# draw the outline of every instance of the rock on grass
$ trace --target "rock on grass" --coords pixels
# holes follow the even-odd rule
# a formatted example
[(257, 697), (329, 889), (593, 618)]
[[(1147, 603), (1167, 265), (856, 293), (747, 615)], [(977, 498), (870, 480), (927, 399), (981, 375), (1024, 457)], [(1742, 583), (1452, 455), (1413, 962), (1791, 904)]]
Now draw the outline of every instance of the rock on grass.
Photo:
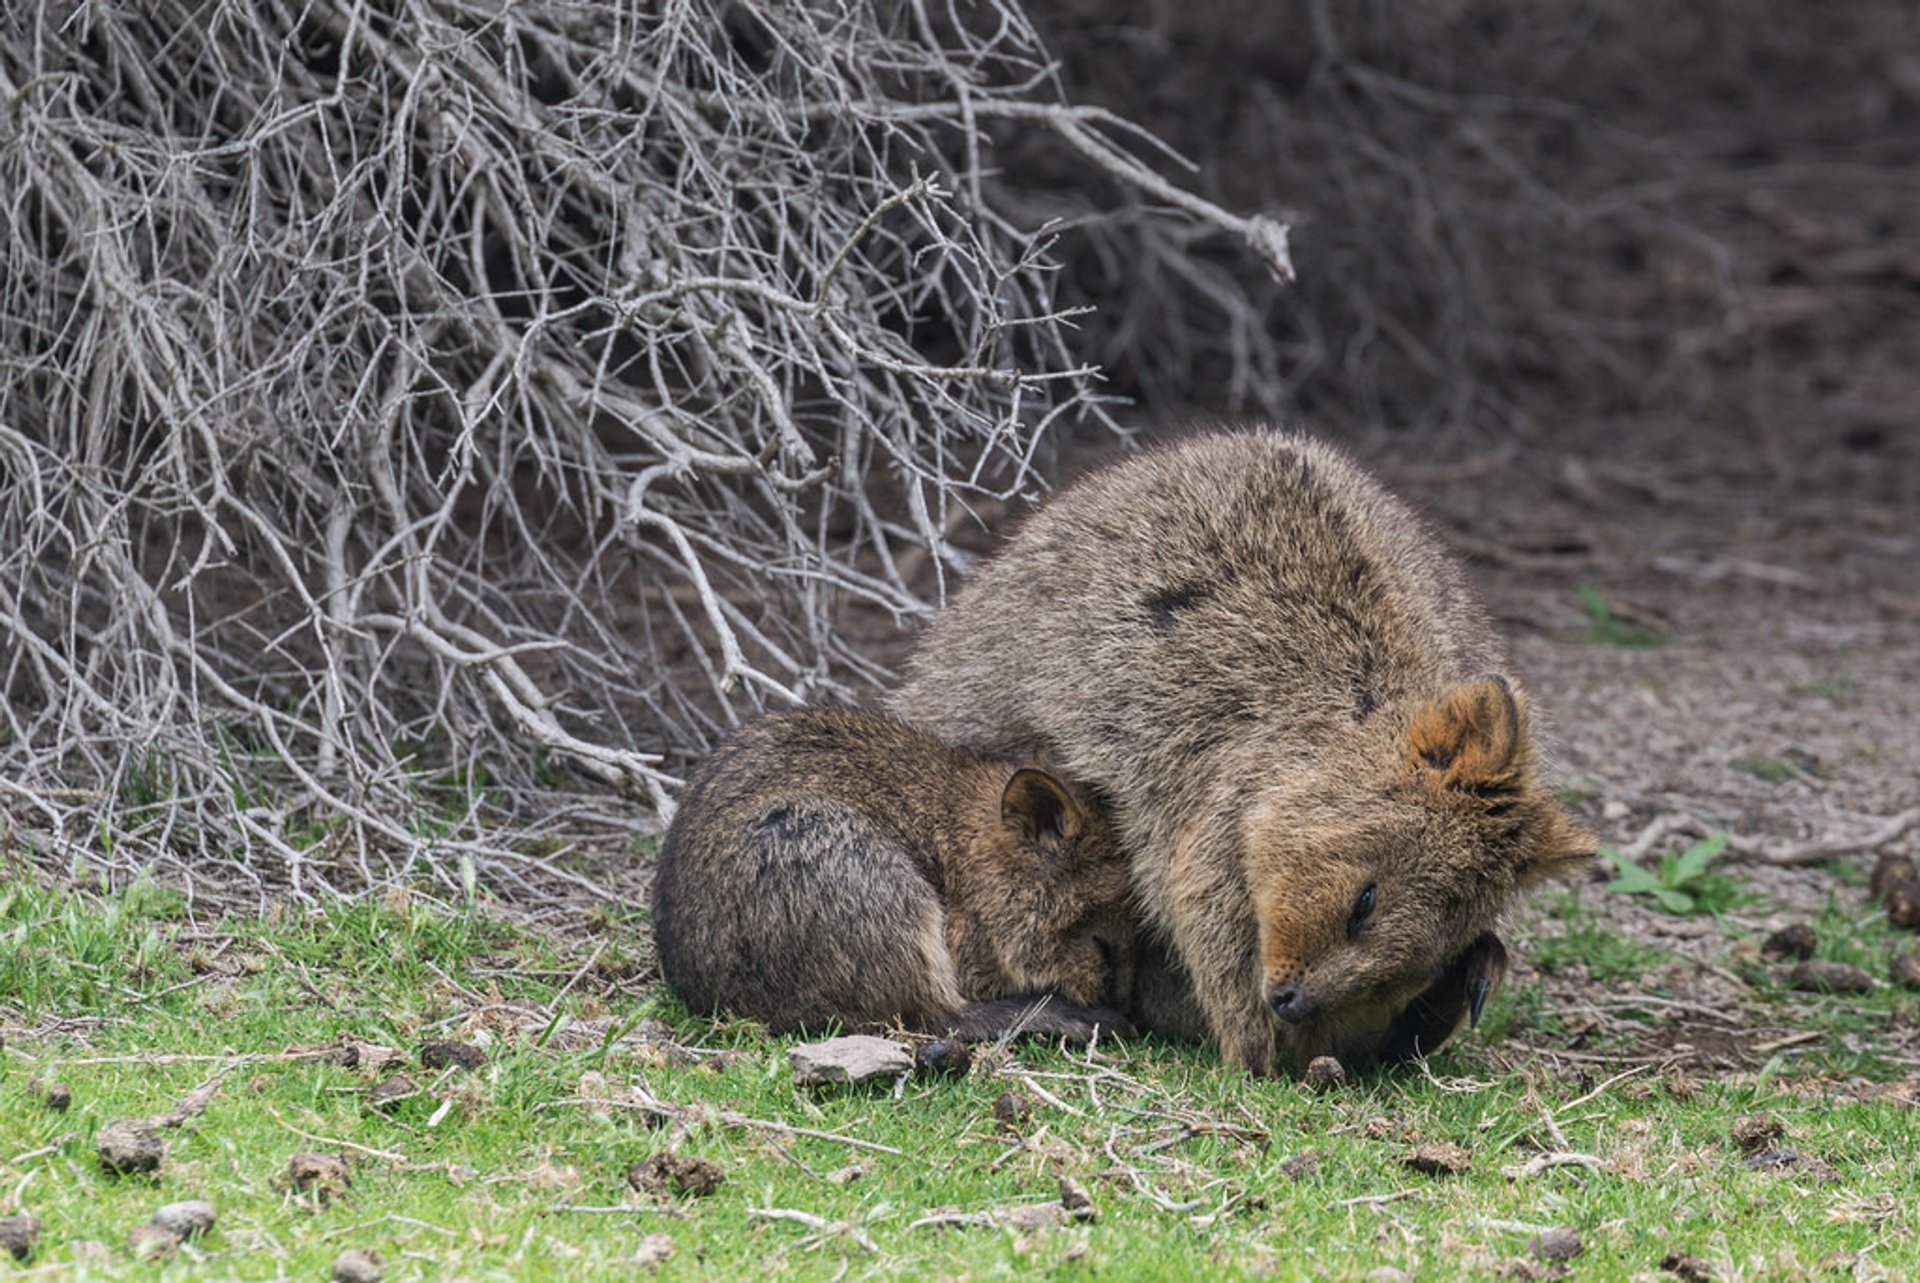
[(1534, 1255), (1551, 1262), (1565, 1262), (1579, 1255), (1585, 1247), (1577, 1230), (1561, 1226), (1546, 1231), (1531, 1242), (1530, 1249)]
[(384, 1262), (376, 1252), (355, 1249), (342, 1252), (332, 1261), (331, 1272), (333, 1283), (382, 1283)]
[(156, 1172), (163, 1163), (166, 1152), (165, 1144), (158, 1131), (149, 1122), (139, 1119), (115, 1119), (103, 1126), (96, 1138), (96, 1152), (103, 1166), (112, 1173), (121, 1175)]
[(16, 1260), (25, 1261), (31, 1256), (42, 1228), (40, 1220), (36, 1216), (21, 1214), (0, 1219), (0, 1251), (10, 1255)]
[(912, 1049), (903, 1044), (872, 1036), (856, 1035), (790, 1047), (789, 1056), (795, 1085), (810, 1086), (840, 1083), (857, 1084), (877, 1079), (896, 1079), (913, 1071), (915, 1063)]
[(168, 1259), (173, 1256), (182, 1240), (180, 1236), (160, 1226), (149, 1223), (137, 1226), (129, 1233), (127, 1241), (129, 1249), (136, 1259), (152, 1261)]
[(1889, 977), (1892, 982), (1909, 991), (1920, 991), (1920, 953), (1908, 952), (1894, 956), (1889, 967)]
[(155, 1213), (151, 1222), (183, 1239), (193, 1238), (211, 1231), (217, 1220), (217, 1213), (212, 1204), (202, 1200), (189, 1200), (162, 1205)]
[(683, 1192), (698, 1197), (710, 1196), (724, 1184), (725, 1174), (718, 1164), (705, 1158), (662, 1152), (651, 1156), (632, 1167), (627, 1176), (629, 1186), (640, 1192), (657, 1196)]

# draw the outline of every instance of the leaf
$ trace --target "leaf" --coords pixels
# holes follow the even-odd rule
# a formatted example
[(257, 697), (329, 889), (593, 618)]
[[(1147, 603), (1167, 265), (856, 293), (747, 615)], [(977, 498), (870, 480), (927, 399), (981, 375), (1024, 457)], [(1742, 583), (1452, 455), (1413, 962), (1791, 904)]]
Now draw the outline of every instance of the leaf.
[(1694, 844), (1676, 858), (1675, 865), (1675, 876), (1672, 881), (1676, 885), (1682, 885), (1703, 875), (1715, 859), (1725, 851), (1729, 841), (1729, 834), (1722, 831)]
[(1661, 905), (1675, 914), (1684, 915), (1692, 913), (1695, 906), (1695, 898), (1683, 891), (1672, 889), (1662, 889), (1656, 893), (1656, 898)]
[(1657, 892), (1663, 889), (1663, 884), (1650, 872), (1632, 864), (1627, 864), (1622, 866), (1620, 875), (1607, 885), (1609, 890), (1627, 894), (1643, 894)]

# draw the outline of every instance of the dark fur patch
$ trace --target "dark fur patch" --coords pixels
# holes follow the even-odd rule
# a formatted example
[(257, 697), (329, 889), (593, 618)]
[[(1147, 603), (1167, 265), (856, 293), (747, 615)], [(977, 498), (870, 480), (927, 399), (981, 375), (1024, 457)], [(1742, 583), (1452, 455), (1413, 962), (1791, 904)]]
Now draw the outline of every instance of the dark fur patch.
[(759, 831), (780, 842), (789, 843), (803, 839), (812, 827), (810, 819), (796, 816), (791, 806), (780, 806), (766, 812), (758, 821), (755, 826)]
[(1154, 630), (1162, 633), (1171, 631), (1179, 614), (1209, 599), (1212, 593), (1196, 585), (1184, 585), (1154, 592), (1142, 600)]

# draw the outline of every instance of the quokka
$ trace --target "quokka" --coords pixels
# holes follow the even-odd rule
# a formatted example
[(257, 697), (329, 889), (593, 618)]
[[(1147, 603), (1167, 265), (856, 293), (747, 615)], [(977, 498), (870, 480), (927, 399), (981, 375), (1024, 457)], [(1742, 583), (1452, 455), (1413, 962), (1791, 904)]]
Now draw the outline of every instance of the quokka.
[(892, 718), (862, 711), (819, 708), (768, 715), (733, 734), (694, 774), (663, 844), (652, 902), (660, 963), (669, 988), (697, 1013), (727, 1012), (760, 1020), (777, 1032), (825, 1027), (895, 1026), (978, 1039), (1018, 1030), (1086, 1039), (1095, 1031), (1130, 1032), (1113, 1006), (1130, 988), (1132, 935), (1128, 866), (1109, 824), (1086, 796), (1045, 771), (952, 749)]
[(1138, 955), (1136, 1020), (1148, 1029), (1211, 1034), (1231, 1063), (1260, 1074), (1325, 1053), (1360, 1062), (1431, 1050), (1482, 1003), (1506, 968), (1496, 921), (1519, 890), (1590, 856), (1595, 842), (1565, 815), (1538, 775), (1526, 694), (1506, 675), (1503, 651), (1460, 571), (1422, 521), (1337, 448), (1279, 430), (1203, 434), (1098, 471), (1045, 502), (977, 572), (919, 642), (890, 708), (940, 737), (984, 754), (1045, 757), (1108, 800), (1149, 930)]

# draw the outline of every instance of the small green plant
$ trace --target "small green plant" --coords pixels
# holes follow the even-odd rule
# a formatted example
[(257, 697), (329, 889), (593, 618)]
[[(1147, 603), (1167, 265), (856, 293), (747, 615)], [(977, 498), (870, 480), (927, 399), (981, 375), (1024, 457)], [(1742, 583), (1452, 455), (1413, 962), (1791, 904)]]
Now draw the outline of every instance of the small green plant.
[(1728, 835), (1722, 831), (1695, 843), (1683, 851), (1662, 854), (1657, 871), (1644, 868), (1615, 848), (1603, 846), (1599, 849), (1615, 866), (1619, 873), (1607, 889), (1625, 894), (1649, 895), (1671, 914), (1686, 915), (1701, 912), (1716, 913), (1731, 906), (1739, 896), (1738, 884), (1728, 876), (1711, 872), (1710, 867), (1728, 846)]
[(1581, 585), (1577, 591), (1589, 617), (1587, 640), (1595, 645), (1629, 649), (1650, 649), (1665, 645), (1669, 638), (1661, 630), (1639, 622), (1622, 618), (1615, 613), (1598, 590), (1589, 585)]

